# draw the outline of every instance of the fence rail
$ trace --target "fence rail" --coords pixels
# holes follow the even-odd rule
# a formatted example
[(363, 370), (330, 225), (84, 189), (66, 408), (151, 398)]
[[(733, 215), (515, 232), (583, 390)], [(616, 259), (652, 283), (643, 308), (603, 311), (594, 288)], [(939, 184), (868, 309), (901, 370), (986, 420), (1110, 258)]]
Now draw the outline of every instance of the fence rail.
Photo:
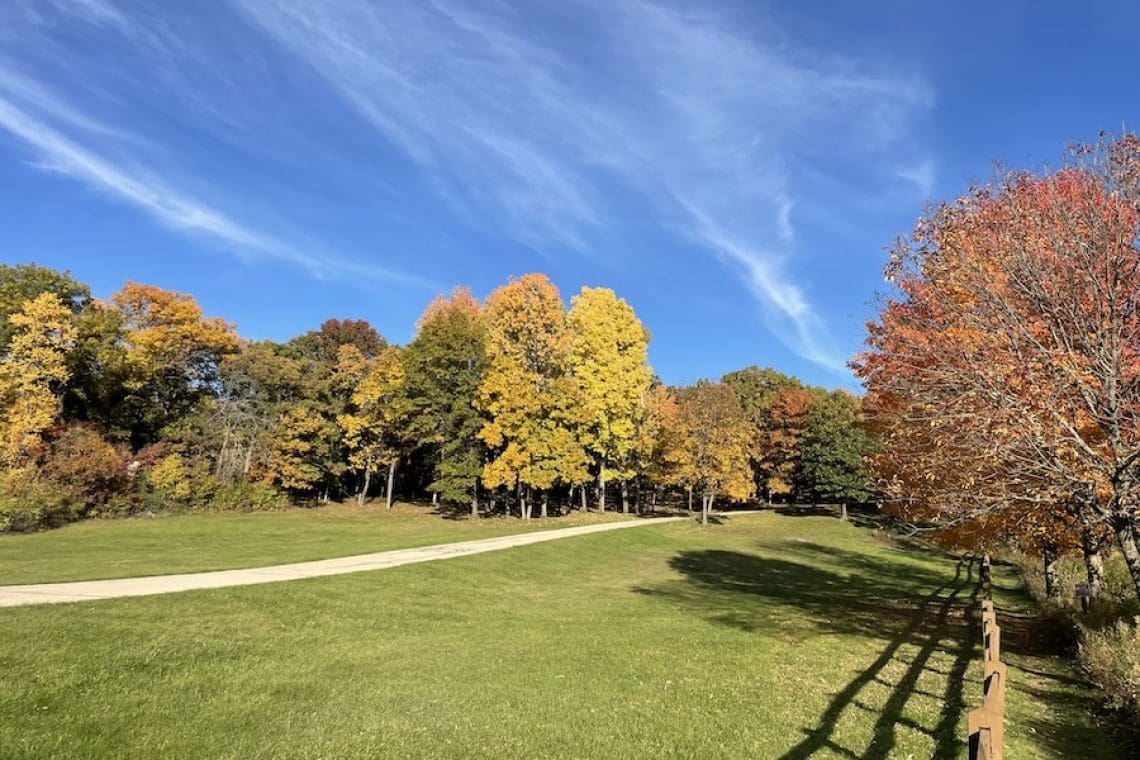
[(983, 675), (983, 701), (981, 707), (970, 710), (968, 715), (969, 753), (970, 760), (1003, 760), (1003, 730), (1007, 667), (1000, 659), (1001, 629), (997, 622), (992, 597), (991, 563), (989, 555), (984, 555), (981, 567), (981, 580), (984, 597), (982, 605)]

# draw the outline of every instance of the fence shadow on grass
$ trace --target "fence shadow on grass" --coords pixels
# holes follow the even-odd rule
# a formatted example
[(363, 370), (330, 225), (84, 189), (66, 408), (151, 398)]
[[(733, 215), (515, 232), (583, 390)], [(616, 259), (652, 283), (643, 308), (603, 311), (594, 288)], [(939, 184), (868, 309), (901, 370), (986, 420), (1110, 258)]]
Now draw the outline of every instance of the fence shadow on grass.
[[(774, 632), (781, 628), (781, 616), (773, 613), (772, 604), (795, 608), (812, 622), (804, 638), (817, 636), (820, 632), (872, 638), (888, 642), (873, 662), (835, 694), (813, 727), (800, 727), (803, 737), (781, 760), (796, 760), (824, 750), (867, 760), (890, 758), (899, 725), (928, 734), (935, 744), (934, 758), (957, 757), (963, 745), (957, 727), (965, 709), (964, 687), (966, 672), (976, 648), (975, 608), (979, 592), (972, 561), (960, 561), (951, 580), (943, 573), (825, 546), (791, 544), (781, 547), (779, 559), (731, 551), (712, 550), (681, 552), (669, 562), (685, 579), (661, 588), (636, 590), (686, 604), (712, 622), (751, 632)], [(835, 733), (847, 709), (859, 705), (864, 688), (876, 683), (891, 688), (885, 702), (874, 707), (878, 715), (872, 731), (873, 739), (867, 748), (843, 747)], [(952, 657), (949, 670), (939, 671), (945, 683), (944, 694), (935, 695), (944, 705), (934, 725), (917, 725), (904, 717), (904, 711), (936, 652)], [(819, 568), (816, 553), (828, 553), (834, 563), (852, 570), (847, 576)], [(883, 671), (895, 660), (905, 665), (904, 673), (892, 683)]]

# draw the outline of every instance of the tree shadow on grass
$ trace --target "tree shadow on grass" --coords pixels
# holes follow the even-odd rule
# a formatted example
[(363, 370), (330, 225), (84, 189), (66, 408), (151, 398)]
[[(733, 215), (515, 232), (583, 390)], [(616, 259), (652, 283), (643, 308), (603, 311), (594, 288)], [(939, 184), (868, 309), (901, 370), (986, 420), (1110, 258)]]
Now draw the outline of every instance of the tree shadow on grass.
[[(636, 591), (687, 605), (712, 622), (756, 633), (781, 631), (782, 616), (773, 613), (772, 604), (793, 607), (812, 622), (802, 636), (813, 637), (821, 630), (840, 635), (870, 637), (888, 642), (871, 664), (836, 693), (814, 726), (803, 728), (804, 738), (782, 756), (782, 760), (806, 758), (823, 749), (866, 760), (890, 758), (899, 725), (924, 732), (933, 738), (936, 758), (957, 757), (965, 741), (956, 734), (965, 706), (963, 691), (966, 672), (977, 650), (976, 605), (979, 592), (972, 560), (959, 561), (952, 579), (933, 570), (901, 565), (868, 555), (810, 544), (806, 547), (788, 546), (783, 558), (805, 553), (804, 562), (719, 550), (681, 552), (669, 562), (684, 578), (668, 586)], [(942, 711), (934, 725), (917, 725), (904, 717), (904, 707), (918, 691), (917, 684), (936, 652), (952, 657), (949, 671), (941, 671), (945, 686)], [(885, 702), (873, 708), (878, 714), (869, 748), (842, 747), (835, 730), (848, 708), (867, 707), (860, 698), (865, 688), (876, 682), (891, 688)], [(811, 553), (829, 553), (832, 560), (853, 571), (843, 576), (811, 564)], [(886, 667), (895, 660), (905, 664), (904, 673), (893, 682), (886, 678)], [(904, 645), (911, 659), (902, 657)]]

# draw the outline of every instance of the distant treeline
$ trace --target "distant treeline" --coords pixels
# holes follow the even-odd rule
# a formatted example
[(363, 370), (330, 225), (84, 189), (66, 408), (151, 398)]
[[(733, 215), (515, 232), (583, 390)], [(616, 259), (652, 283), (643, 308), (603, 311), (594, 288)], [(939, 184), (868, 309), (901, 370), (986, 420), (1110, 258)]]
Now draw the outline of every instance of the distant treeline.
[(103, 302), (67, 273), (26, 264), (0, 268), (0, 530), (28, 529), (89, 516), (125, 515), (148, 510), (268, 509), (292, 503), (382, 496), (389, 506), (394, 495), (428, 499), (476, 514), (502, 512), (528, 517), (569, 509), (607, 509), (607, 491), (623, 511), (652, 509), (666, 496), (710, 509), (716, 500), (783, 499), (858, 501), (868, 497), (863, 458), (871, 443), (861, 427), (858, 399), (849, 393), (812, 388), (774, 370), (751, 367), (687, 387), (664, 387), (647, 364), (648, 333), (628, 303), (605, 288), (583, 288), (567, 310), (556, 287), (542, 274), (513, 278), (481, 303), (464, 287), (429, 303), (408, 346), (391, 345), (366, 321), (333, 319), (287, 342), (245, 341), (222, 319), (205, 317), (192, 296), (132, 282)]

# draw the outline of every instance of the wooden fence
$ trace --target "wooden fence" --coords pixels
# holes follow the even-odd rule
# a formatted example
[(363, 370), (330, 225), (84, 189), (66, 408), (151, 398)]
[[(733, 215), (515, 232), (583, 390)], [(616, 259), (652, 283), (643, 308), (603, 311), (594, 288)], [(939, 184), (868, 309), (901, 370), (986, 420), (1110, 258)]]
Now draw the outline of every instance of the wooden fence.
[(1001, 629), (997, 623), (992, 597), (991, 566), (989, 554), (982, 559), (981, 578), (984, 598), (982, 604), (983, 670), (983, 702), (981, 707), (970, 710), (968, 715), (969, 753), (970, 760), (1003, 760), (1003, 725), (1007, 670), (1006, 665), (1000, 661)]

